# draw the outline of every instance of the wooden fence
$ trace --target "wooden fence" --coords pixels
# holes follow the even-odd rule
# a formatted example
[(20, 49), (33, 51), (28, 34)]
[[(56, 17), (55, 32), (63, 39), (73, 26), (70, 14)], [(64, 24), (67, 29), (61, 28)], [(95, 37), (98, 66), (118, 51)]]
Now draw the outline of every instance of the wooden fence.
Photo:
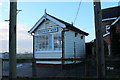
[[(36, 61), (80, 61), (84, 62), (85, 66), (85, 76), (75, 77), (64, 77), (66, 76), (60, 77), (55, 78), (57, 77), (50, 77), (52, 78), (48, 77), (51, 79), (58, 79), (56, 80), (61, 79), (67, 79), (65, 80), (70, 79), (68, 80), (77, 79), (75, 80), (80, 79), (97, 79), (97, 76), (92, 76), (88, 75), (90, 74), (90, 69), (89, 71), (91, 63), (97, 64), (96, 63), (96, 59), (94, 58), (90, 59), (92, 58), (88, 59), (82, 58), (81, 59), (77, 58), (78, 59), (71, 59), (73, 58), (69, 59), (36, 59), (33, 58), (29, 59), (17, 59), (17, 63), (32, 63), (32, 77), (26, 77), (20, 76), (22, 77), (18, 76), (17, 79), (17, 80), (22, 79), (32, 79), (30, 80), (34, 79), (38, 79), (38, 78), (43, 80), (48, 78), (46, 77), (40, 77), (36, 76)], [(120, 79), (119, 75), (120, 77), (120, 70), (119, 65), (120, 59), (118, 58), (114, 58), (110, 59), (112, 58), (107, 58), (105, 62), (106, 64), (106, 77), (104, 78), (109, 79)], [(3, 59), (3, 61), (9, 61), (9, 59)], [(117, 75), (115, 76), (111, 75), (115, 73), (117, 72)], [(65, 67), (64, 66), (64, 64), (61, 64), (61, 68)], [(3, 78), (7, 78), (10, 76), (3, 76)], [(115, 65), (116, 63), (117, 65), (118, 66)], [(96, 64), (95, 68), (97, 66)], [(118, 68), (113, 68), (116, 67)]]

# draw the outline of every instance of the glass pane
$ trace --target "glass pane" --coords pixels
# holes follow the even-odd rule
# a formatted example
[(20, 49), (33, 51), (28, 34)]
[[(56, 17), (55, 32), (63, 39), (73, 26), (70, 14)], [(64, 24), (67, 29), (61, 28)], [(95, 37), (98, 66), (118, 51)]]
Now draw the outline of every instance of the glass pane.
[(54, 50), (61, 50), (62, 48), (62, 38), (60, 34), (55, 34), (54, 37)]
[(35, 50), (40, 51), (52, 50), (52, 35), (50, 34), (46, 34), (44, 35), (38, 36), (34, 39), (36, 39), (36, 47), (37, 49)]

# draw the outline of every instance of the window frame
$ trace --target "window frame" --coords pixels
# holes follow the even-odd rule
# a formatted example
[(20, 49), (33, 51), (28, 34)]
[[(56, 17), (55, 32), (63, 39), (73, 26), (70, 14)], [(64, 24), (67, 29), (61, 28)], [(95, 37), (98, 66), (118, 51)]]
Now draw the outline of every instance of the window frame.
[[(46, 52), (44, 53), (51, 52), (62, 52), (62, 46), (61, 49), (57, 50), (55, 50), (54, 43), (54, 37), (56, 34), (60, 34), (61, 35), (61, 39), (62, 37), (61, 31), (58, 32), (52, 33), (43, 34), (35, 35), (34, 34), (35, 38), (35, 46), (34, 45), (35, 52), (40, 53)], [(45, 49), (47, 50), (40, 50), (38, 46), (37, 39), (39, 39), (35, 37), (41, 36), (42, 36), (46, 35), (45, 36), (50, 34), (52, 37), (52, 49), (51, 50)], [(62, 39), (60, 40), (62, 41)], [(46, 40), (45, 39), (45, 41), (46, 41)]]

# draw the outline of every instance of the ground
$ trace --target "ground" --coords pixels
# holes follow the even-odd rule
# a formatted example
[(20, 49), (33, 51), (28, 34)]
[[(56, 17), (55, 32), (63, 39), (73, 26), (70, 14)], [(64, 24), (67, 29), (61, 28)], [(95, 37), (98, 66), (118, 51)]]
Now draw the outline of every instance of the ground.
[[(50, 66), (46, 65), (48, 66), (42, 65), (36, 65), (36, 72), (33, 74), (36, 74), (37, 77), (86, 77), (84, 76), (95, 77), (97, 75), (96, 70), (97, 72), (96, 68), (96, 64), (94, 64), (94, 61), (90, 61), (92, 62), (88, 62), (86, 65), (84, 62), (79, 63), (81, 64), (67, 66), (63, 68), (59, 66)], [(16, 67), (17, 67), (17, 76), (22, 77), (32, 77), (32, 63), (18, 63)], [(106, 76), (112, 77), (113, 78), (118, 77), (118, 79), (120, 75), (120, 71), (119, 69), (115, 70), (117, 69), (114, 69), (114, 67), (106, 66)], [(8, 61), (4, 61), (3, 64), (3, 76), (8, 76), (9, 74), (9, 63)], [(87, 74), (84, 73), (86, 72)], [(34, 70), (35, 72), (35, 69)]]
[[(64, 69), (59, 66), (55, 67), (54, 65), (54, 67), (48, 66), (42, 66), (44, 65), (40, 66), (41, 65), (37, 66), (36, 67), (36, 74), (39, 78), (40, 76), (43, 77), (65, 77), (63, 76), (68, 77), (76, 77), (85, 76), (85, 70), (84, 63), (79, 64), (65, 67)], [(32, 63), (23, 63), (21, 64), (17, 64), (17, 76), (32, 76)], [(7, 76), (8, 74), (9, 76), (9, 62), (7, 61), (6, 60), (3, 64), (3, 75)]]

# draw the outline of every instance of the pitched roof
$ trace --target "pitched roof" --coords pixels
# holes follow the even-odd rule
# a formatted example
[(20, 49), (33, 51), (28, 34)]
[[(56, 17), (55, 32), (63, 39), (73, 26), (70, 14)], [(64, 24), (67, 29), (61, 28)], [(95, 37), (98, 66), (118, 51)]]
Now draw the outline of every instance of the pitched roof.
[(48, 14), (46, 14), (61, 22), (67, 26), (65, 27), (69, 29), (77, 32), (85, 35), (88, 36), (89, 34), (77, 28), (71, 24), (64, 21), (55, 17)]
[(115, 6), (117, 7), (105, 8), (107, 9), (102, 9), (102, 19), (112, 18), (117, 17), (119, 17), (120, 15), (120, 6)]
[[(53, 16), (47, 13), (44, 15), (48, 15), (47, 16), (52, 18), (65, 25), (66, 26), (62, 28), (66, 28), (79, 33), (82, 34), (86, 35), (87, 37), (89, 34), (77, 28), (71, 24), (64, 21)], [(38, 27), (38, 25), (39, 25), (45, 20), (41, 21), (41, 19), (44, 17), (46, 16), (44, 16), (43, 15), (39, 21), (38, 19), (38, 22), (32, 27), (34, 28), (29, 29), (31, 30), (27, 32), (33, 33)], [(46, 18), (47, 18), (48, 17), (46, 17)], [(37, 26), (36, 27), (36, 25), (37, 25)]]

